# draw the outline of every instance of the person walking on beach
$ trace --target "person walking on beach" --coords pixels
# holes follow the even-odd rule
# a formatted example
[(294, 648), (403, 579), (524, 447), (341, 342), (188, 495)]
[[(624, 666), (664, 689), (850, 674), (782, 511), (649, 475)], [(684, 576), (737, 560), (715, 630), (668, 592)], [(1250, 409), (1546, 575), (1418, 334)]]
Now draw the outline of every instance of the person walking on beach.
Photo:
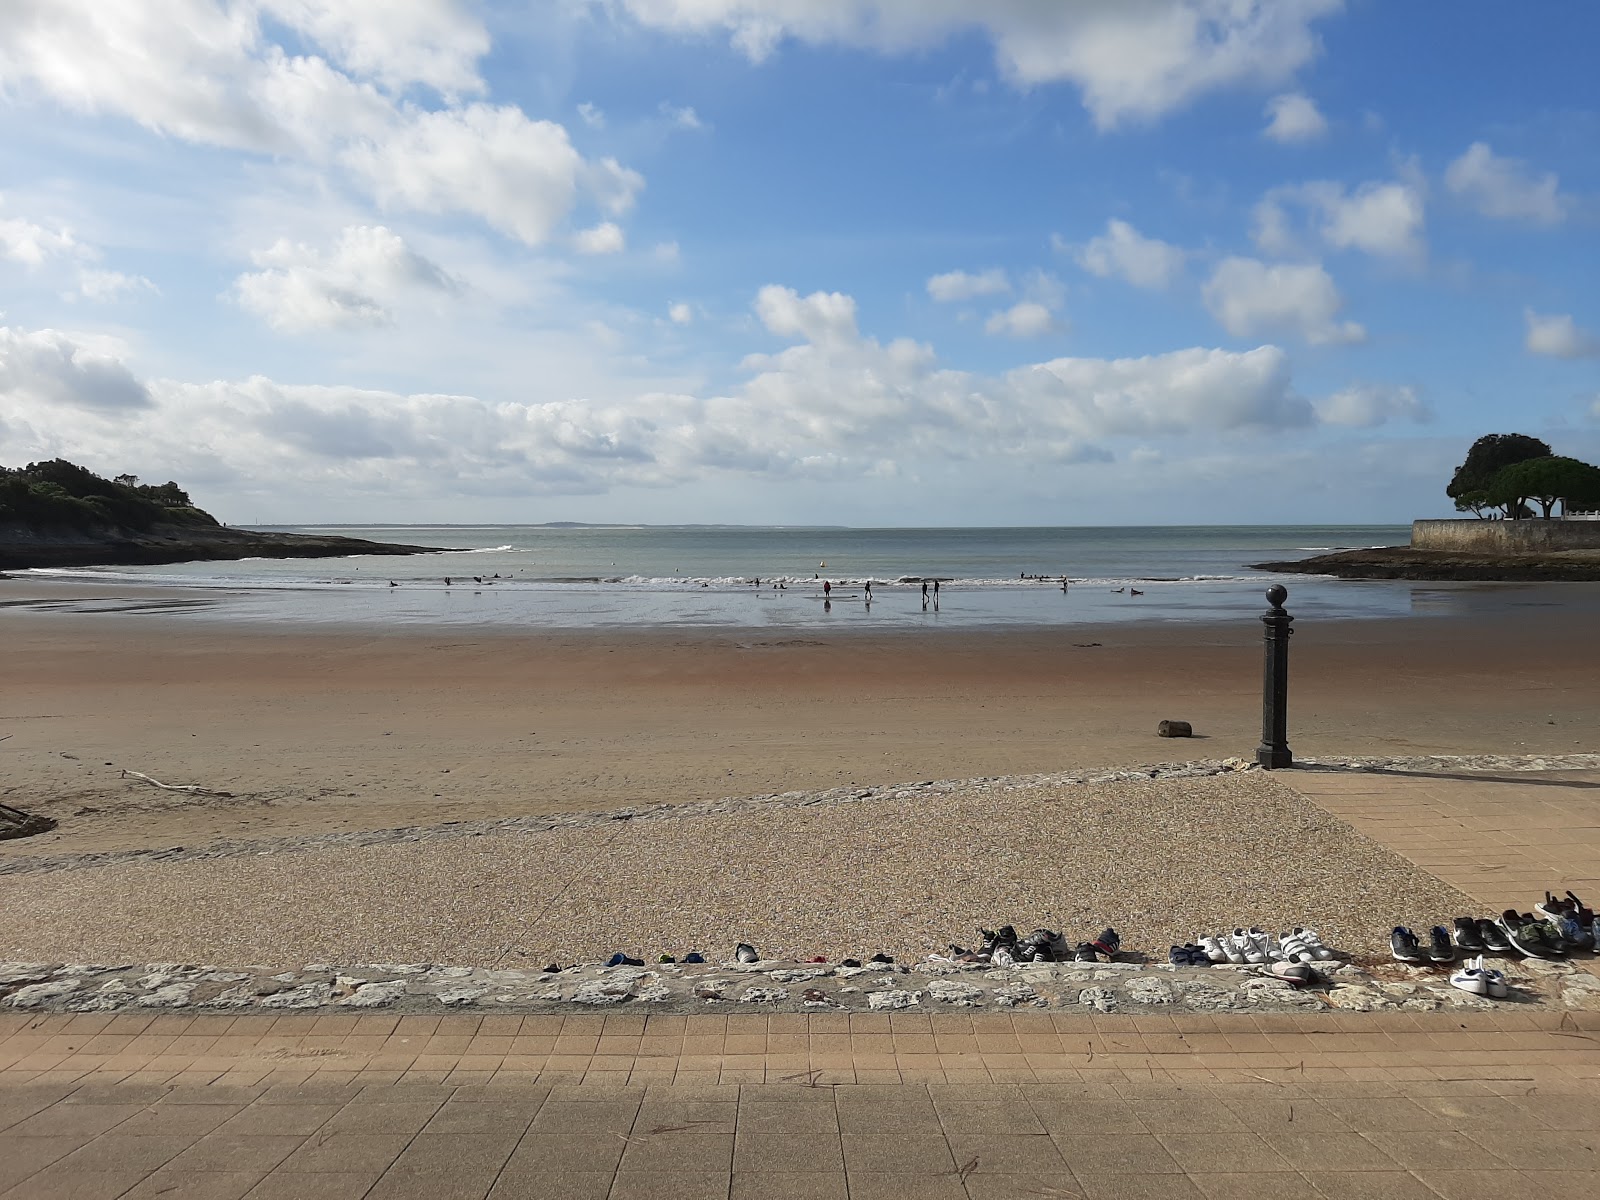
[(831, 581), (824, 581), (823, 588), (825, 596), (825, 599), (831, 596)]
[(940, 589), (940, 581), (936, 578), (933, 583), (933, 590), (935, 602), (938, 600)]
[(872, 584), (871, 579), (865, 582), (864, 587), (866, 598), (869, 602), (872, 594)]

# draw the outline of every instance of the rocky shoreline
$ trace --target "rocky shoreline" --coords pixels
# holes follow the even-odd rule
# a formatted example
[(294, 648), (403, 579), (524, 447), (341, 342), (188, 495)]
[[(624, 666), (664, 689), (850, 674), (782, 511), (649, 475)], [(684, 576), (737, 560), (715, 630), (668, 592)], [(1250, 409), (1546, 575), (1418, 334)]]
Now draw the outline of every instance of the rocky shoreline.
[(401, 556), (436, 552), (445, 548), (376, 542), (334, 535), (264, 532), (232, 527), (170, 524), (154, 526), (147, 530), (99, 530), (91, 531), (40, 529), (14, 525), (0, 526), (0, 571), (36, 568), (120, 565), (146, 565), (193, 561), (225, 561), (249, 558), (316, 558), (361, 555)]
[(1495, 555), (1397, 547), (1382, 547), (1334, 552), (1293, 561), (1250, 564), (1252, 569), (1277, 573), (1310, 574), (1349, 579), (1396, 579), (1426, 581), (1516, 582), (1600, 581), (1600, 551), (1582, 550), (1556, 552)]

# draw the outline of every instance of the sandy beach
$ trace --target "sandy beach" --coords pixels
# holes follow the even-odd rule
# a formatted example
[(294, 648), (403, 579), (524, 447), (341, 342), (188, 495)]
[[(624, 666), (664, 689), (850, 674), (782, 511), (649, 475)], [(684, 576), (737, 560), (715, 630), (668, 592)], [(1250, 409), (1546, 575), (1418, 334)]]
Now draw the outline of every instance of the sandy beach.
[[(0, 801), (60, 820), (56, 833), (0, 846), (0, 854), (49, 854), (385, 827), (813, 789), (1250, 755), (1260, 737), (1260, 625), (1247, 615), (1227, 626), (1156, 624), (1046, 631), (948, 632), (877, 635), (667, 631), (568, 633), (315, 632), (185, 621), (183, 615), (37, 611), (0, 607), (6, 666), (0, 682)], [(1524, 618), (1301, 621), (1293, 643), (1291, 742), (1298, 754), (1562, 753), (1588, 749), (1600, 711), (1599, 654), (1587, 616), (1544, 607)], [(124, 769), (233, 794), (227, 799), (164, 791), (122, 776)], [(0, 582), (0, 600), (75, 595), (71, 585)], [(1190, 720), (1200, 738), (1183, 742), (1154, 736), (1161, 718)]]

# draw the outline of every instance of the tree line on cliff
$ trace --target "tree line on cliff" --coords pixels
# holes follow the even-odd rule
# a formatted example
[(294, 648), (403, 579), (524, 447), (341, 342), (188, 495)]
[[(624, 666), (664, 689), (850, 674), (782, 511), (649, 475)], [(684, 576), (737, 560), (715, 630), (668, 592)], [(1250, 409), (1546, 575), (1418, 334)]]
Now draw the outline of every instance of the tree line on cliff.
[(1562, 506), (1563, 514), (1600, 508), (1600, 468), (1570, 457), (1554, 455), (1549, 444), (1538, 438), (1516, 433), (1487, 435), (1476, 440), (1445, 490), (1459, 512), (1470, 512), (1481, 518), (1528, 519), (1535, 516), (1531, 505), (1538, 504), (1542, 517), (1549, 520), (1557, 503)]
[(19, 525), (40, 530), (57, 529), (88, 530), (106, 528), (146, 530), (160, 524), (217, 526), (217, 520), (195, 506), (187, 492), (172, 481), (157, 485), (141, 484), (137, 476), (123, 474), (109, 480), (73, 463), (59, 458), (18, 468), (0, 467), (0, 525)]

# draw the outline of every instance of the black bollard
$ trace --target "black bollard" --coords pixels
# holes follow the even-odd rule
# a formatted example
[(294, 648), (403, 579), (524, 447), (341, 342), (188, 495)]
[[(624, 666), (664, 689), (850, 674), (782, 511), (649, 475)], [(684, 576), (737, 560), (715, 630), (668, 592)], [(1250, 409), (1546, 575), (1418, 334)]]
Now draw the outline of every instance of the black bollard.
[(1264, 626), (1264, 675), (1262, 740), (1256, 755), (1259, 765), (1268, 770), (1293, 767), (1292, 755), (1287, 739), (1288, 650), (1293, 618), (1282, 607), (1288, 593), (1285, 587), (1275, 584), (1267, 590), (1266, 596), (1271, 606), (1260, 618)]

